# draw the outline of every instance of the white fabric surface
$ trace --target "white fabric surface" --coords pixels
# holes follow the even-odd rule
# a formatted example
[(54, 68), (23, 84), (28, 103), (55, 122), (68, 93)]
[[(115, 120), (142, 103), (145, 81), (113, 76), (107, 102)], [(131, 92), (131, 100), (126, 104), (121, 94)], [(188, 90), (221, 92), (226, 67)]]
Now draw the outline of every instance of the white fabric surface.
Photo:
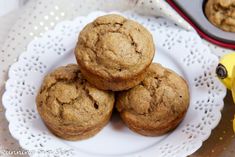
[(14, 10), (15, 8), (16, 10), (19, 6), (19, 0), (0, 0), (0, 16), (4, 15)]

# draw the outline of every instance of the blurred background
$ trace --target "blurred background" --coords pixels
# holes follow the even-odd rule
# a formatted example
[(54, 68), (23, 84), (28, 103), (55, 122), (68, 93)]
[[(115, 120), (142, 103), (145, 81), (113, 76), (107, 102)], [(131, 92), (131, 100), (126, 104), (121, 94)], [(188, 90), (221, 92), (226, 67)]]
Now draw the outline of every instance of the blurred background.
[(0, 16), (2, 16), (8, 13), (10, 13), (10, 12), (15, 10), (24, 5), (28, 0), (0, 0)]

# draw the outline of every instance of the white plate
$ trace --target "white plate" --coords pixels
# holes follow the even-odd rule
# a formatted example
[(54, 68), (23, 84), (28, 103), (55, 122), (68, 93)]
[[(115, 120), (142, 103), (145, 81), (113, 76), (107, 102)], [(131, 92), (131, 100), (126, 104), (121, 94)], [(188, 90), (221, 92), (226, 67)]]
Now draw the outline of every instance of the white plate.
[(151, 17), (141, 16), (131, 12), (123, 13), (124, 16), (137, 20), (150, 30), (153, 35), (157, 51), (153, 62), (158, 62), (167, 67), (175, 71), (186, 79), (190, 88), (190, 106), (183, 122), (173, 131), (165, 135), (157, 137), (145, 137), (134, 133), (125, 126), (117, 116), (113, 116), (110, 123), (99, 133), (94, 137), (83, 141), (71, 142), (60, 139), (51, 134), (43, 123), (36, 109), (35, 98), (44, 76), (57, 67), (69, 63), (75, 63), (73, 51), (77, 40), (78, 34), (83, 27), (97, 17), (104, 14), (103, 12), (95, 12), (86, 17), (79, 17), (73, 21), (66, 21), (61, 23), (53, 30), (46, 33), (41, 37), (31, 42), (26, 50), (19, 58), (18, 62), (12, 65), (9, 71), (9, 79), (6, 84), (6, 90), (3, 96), (3, 104), (6, 109), (6, 116), (9, 122), (9, 128), (11, 133), (19, 142), (24, 149), (32, 151), (32, 155), (39, 156), (49, 155), (53, 156), (59, 153), (64, 153), (70, 156), (80, 156), (85, 157), (102, 156), (127, 156), (135, 157), (144, 156), (153, 157), (157, 155), (159, 157), (184, 157), (196, 151), (209, 136), (212, 130), (218, 123), (221, 117), (220, 111), (223, 107), (223, 99), (226, 93), (224, 86), (217, 79), (215, 75), (215, 69), (218, 63), (217, 57), (210, 53), (208, 47), (203, 44), (200, 38), (196, 33), (183, 30), (165, 19)]

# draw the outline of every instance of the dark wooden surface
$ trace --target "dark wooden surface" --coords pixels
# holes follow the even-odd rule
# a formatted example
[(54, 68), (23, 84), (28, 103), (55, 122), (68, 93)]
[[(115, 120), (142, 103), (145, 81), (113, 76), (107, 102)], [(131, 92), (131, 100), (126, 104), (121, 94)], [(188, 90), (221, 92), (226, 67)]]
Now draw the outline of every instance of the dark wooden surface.
[(192, 155), (189, 156), (192, 157), (235, 157), (235, 135), (232, 128), (232, 121), (234, 117), (235, 111), (235, 105), (232, 100), (232, 96), (230, 91), (228, 91), (226, 96), (224, 100), (224, 107), (222, 111), (222, 115), (221, 120), (217, 127), (213, 130), (210, 136), (203, 144), (201, 148)]

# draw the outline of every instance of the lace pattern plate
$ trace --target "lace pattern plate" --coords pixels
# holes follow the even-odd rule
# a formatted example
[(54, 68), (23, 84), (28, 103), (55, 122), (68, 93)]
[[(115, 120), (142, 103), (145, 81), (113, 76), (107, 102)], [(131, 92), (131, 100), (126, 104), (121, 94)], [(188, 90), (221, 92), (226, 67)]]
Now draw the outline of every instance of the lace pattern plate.
[(223, 107), (223, 99), (226, 93), (226, 89), (224, 87), (215, 76), (215, 69), (218, 63), (218, 59), (215, 55), (211, 54), (209, 49), (202, 41), (196, 33), (187, 31), (181, 28), (165, 19), (146, 16), (141, 16), (133, 12), (125, 12), (123, 15), (144, 25), (153, 35), (156, 48), (156, 54), (154, 58), (154, 62), (158, 62), (167, 67), (175, 71), (186, 79), (190, 88), (190, 106), (183, 122), (173, 131), (165, 135), (158, 137), (145, 137), (131, 132), (120, 120), (113, 116), (109, 124), (99, 133), (94, 137), (87, 140), (75, 142), (66, 141), (58, 138), (49, 132), (43, 123), (36, 109), (35, 98), (44, 76), (55, 68), (68, 63), (75, 63), (73, 52), (79, 33), (83, 27), (97, 17), (107, 13), (101, 12), (94, 12), (85, 17), (81, 16), (72, 21), (64, 21), (57, 25), (54, 30), (46, 32), (42, 37), (35, 39), (29, 44), (26, 52), (22, 53), (17, 62), (10, 67), (9, 74), (9, 78), (6, 84), (6, 90), (3, 96), (3, 104), (6, 109), (6, 117), (9, 122), (9, 129), (12, 135), (18, 140), (23, 148), (32, 152), (31, 156), (58, 156), (58, 152), (68, 156), (81, 156), (85, 157), (102, 156), (118, 156), (139, 157), (146, 156), (153, 157), (157, 155), (160, 157), (183, 157), (191, 154), (201, 147), (202, 142), (208, 138), (212, 129), (216, 127), (221, 117), (220, 111)]

